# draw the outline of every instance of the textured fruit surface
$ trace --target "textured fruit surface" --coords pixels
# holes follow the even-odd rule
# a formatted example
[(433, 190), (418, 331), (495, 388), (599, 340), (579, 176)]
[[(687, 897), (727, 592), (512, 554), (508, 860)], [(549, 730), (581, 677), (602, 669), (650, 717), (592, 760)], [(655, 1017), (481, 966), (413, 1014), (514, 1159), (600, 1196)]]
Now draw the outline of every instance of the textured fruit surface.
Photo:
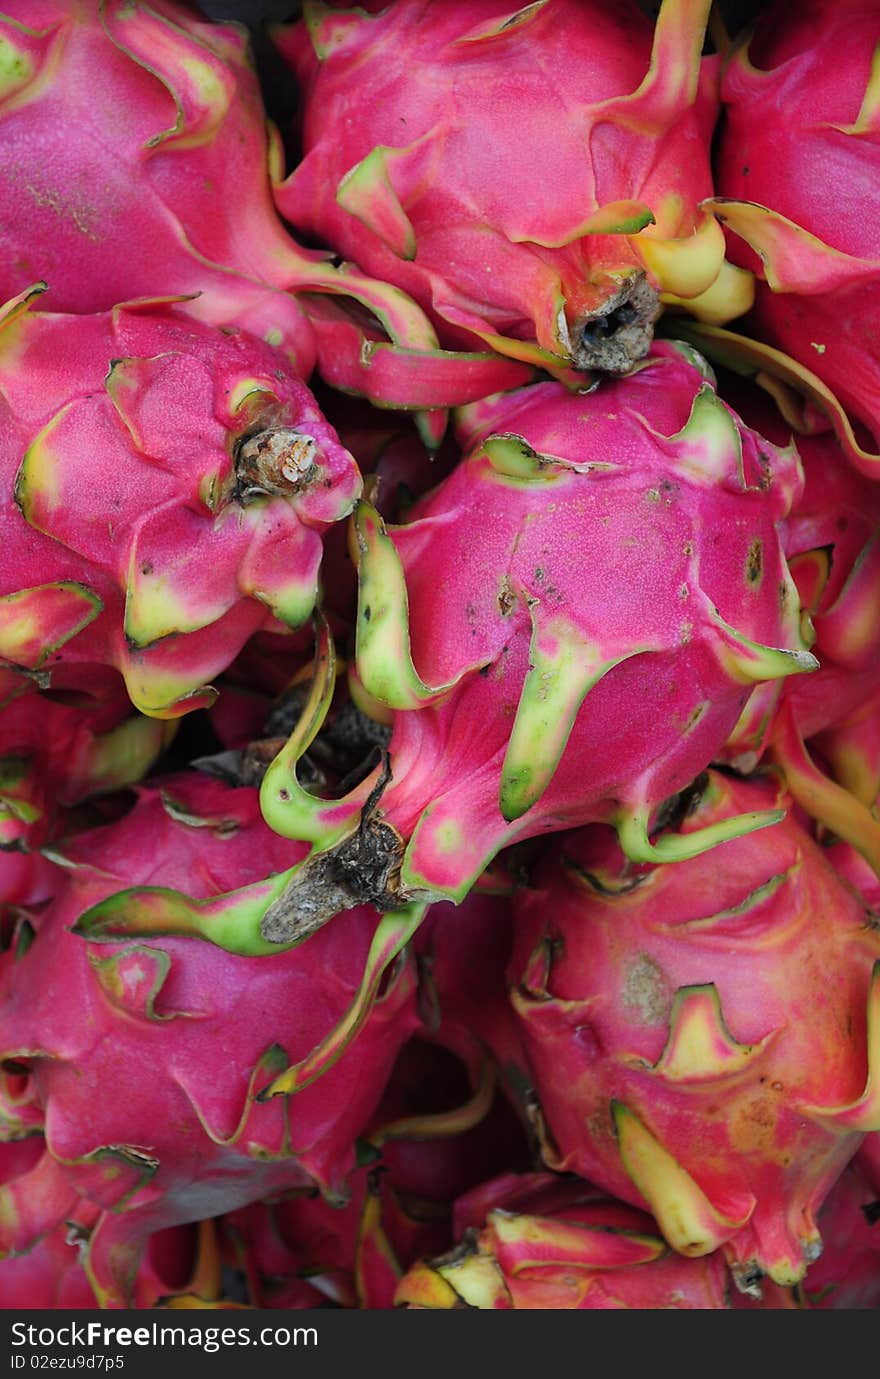
[(462, 1197), (456, 1205), (456, 1225), (462, 1244), (444, 1257), (416, 1265), (401, 1279), (396, 1295), (398, 1305), (431, 1309), (469, 1306), (487, 1310), (719, 1309), (726, 1306), (727, 1275), (722, 1256), (717, 1252), (703, 1259), (685, 1259), (669, 1250), (650, 1215), (609, 1198), (574, 1176), (538, 1174), (501, 1175)]
[[(387, 771), (381, 766), (344, 799), (322, 802), (297, 786), (291, 770), (307, 731), (305, 721), (267, 772), (261, 796), (266, 819), (283, 833), (313, 839), (317, 856), (358, 834), (367, 847), (371, 828), (383, 846), (388, 898), (462, 898), (497, 851), (515, 840), (593, 820), (614, 822), (631, 856), (655, 857), (649, 834), (657, 808), (706, 768), (732, 731), (752, 684), (816, 668), (800, 626), (798, 596), (781, 547), (780, 526), (800, 491), (803, 477), (795, 450), (781, 451), (745, 427), (717, 395), (701, 356), (660, 341), (635, 373), (581, 397), (552, 381), (490, 399), (462, 411), (458, 427), (465, 458), (437, 488), (414, 505), (405, 523), (387, 528), (365, 502), (356, 513), (360, 581), (356, 657), (359, 688), (391, 724)], [(710, 832), (663, 851), (664, 858), (709, 846), (720, 836)], [(399, 874), (387, 860), (398, 849)]]
[[(759, 17), (755, 35), (738, 48), (725, 70), (722, 88), (724, 109), (716, 166), (717, 212), (730, 231), (730, 254), (761, 274), (748, 333), (778, 347), (821, 378), (865, 428), (876, 449), (880, 441), (880, 356), (874, 323), (880, 308), (880, 140), (880, 87), (874, 53), (880, 38), (880, 14), (872, 0), (812, 0), (795, 8), (780, 0)], [(864, 462), (875, 473), (877, 455)]]
[[(99, 311), (133, 298), (191, 294), (187, 310), (212, 325), (238, 324), (285, 347), (304, 376), (314, 367), (315, 347), (311, 327), (294, 297), (285, 292), (297, 263), (297, 252), (274, 211), (269, 173), (270, 149), (262, 98), (250, 58), (247, 32), (238, 25), (209, 23), (195, 8), (164, 0), (148, 7), (111, 0), (8, 0), (0, 17), (0, 37), (6, 58), (0, 97), (0, 299), (13, 296), (41, 279), (48, 283), (50, 310), (80, 313)], [(234, 203), (235, 214), (216, 214), (217, 198)]]
[(277, 191), (278, 206), (297, 228), (320, 237), (381, 279), (399, 285), (431, 312), (443, 340), (470, 350), (484, 345), (537, 364), (625, 372), (649, 345), (662, 294), (700, 304), (711, 297), (713, 320), (738, 315), (750, 302), (749, 277), (724, 264), (724, 234), (699, 203), (712, 192), (708, 142), (717, 107), (717, 57), (700, 58), (708, 5), (664, 0), (656, 26), (629, 0), (610, 6), (583, 0), (545, 0), (515, 10), (501, 0), (458, 0), (438, 6), (419, 0), (396, 0), (376, 14), (307, 4), (303, 18), (276, 39), (304, 88), (303, 159)]
[(409, 969), (401, 968), (367, 1018), (358, 1039), (316, 1088), (295, 1099), (260, 1102), (254, 1098), (289, 1058), (307, 1054), (342, 1015), (356, 989), (377, 917), (367, 910), (351, 912), (303, 948), (265, 960), (235, 956), (183, 937), (93, 944), (70, 930), (91, 907), (135, 884), (148, 885), (154, 911), (172, 932), (175, 906), (247, 891), (248, 884), (291, 865), (303, 849), (272, 834), (260, 820), (256, 793), (191, 773), (140, 790), (137, 806), (120, 822), (81, 835), (66, 847), (69, 883), (48, 910), (26, 922), (3, 959), (0, 1034), (2, 1057), (27, 1084), (16, 1092), (31, 1120), (42, 1107), (46, 1148), (27, 1180), (4, 1188), (4, 1250), (23, 1250), (51, 1221), (33, 1218), (37, 1201), (49, 1212), (48, 1196), (27, 1188), (46, 1179), (65, 1217), (74, 1198), (84, 1197), (106, 1211), (89, 1245), (89, 1266), (102, 1295), (124, 1301), (145, 1237), (159, 1229), (222, 1212), (288, 1187), (317, 1185), (339, 1195), (355, 1162), (354, 1142), (379, 1099), (399, 1046), (416, 1023)]
[[(508, 976), (548, 1130), (552, 1165), (577, 1172), (631, 1203), (649, 1204), (668, 1241), (686, 1255), (702, 1255), (723, 1245), (742, 1288), (754, 1286), (765, 1272), (776, 1284), (798, 1283), (822, 1247), (817, 1213), (834, 1181), (880, 1118), (877, 1090), (877, 1004), (880, 997), (880, 930), (855, 893), (842, 883), (791, 811), (783, 823), (677, 866), (632, 867), (606, 829), (594, 828), (567, 835), (516, 903), (518, 929)], [(682, 831), (780, 797), (773, 780), (740, 782), (712, 773), (701, 801), (681, 825)]]
[(211, 678), (229, 664), (253, 632), (275, 619), (295, 628), (307, 620), (317, 597), (323, 531), (349, 511), (362, 486), (358, 468), (281, 352), (241, 331), (221, 330), (188, 320), (175, 307), (121, 308), (86, 318), (27, 311), (28, 296), (9, 304), (0, 332), (0, 459), (5, 493), (1, 511), (0, 596), (6, 614), (0, 635), (1, 660), (28, 672), (71, 662), (117, 667), (137, 708), (155, 717), (174, 717), (212, 701)]

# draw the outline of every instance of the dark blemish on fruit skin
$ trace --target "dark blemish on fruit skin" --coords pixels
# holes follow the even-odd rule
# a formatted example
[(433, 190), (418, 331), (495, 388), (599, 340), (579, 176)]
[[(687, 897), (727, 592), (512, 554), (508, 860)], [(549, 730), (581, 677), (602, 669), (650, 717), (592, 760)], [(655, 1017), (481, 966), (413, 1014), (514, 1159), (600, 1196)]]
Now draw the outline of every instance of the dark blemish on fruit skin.
[(510, 586), (509, 580), (506, 575), (501, 583), (497, 599), (498, 605), (502, 616), (507, 617), (512, 612), (516, 602), (515, 596)]
[(148, 561), (141, 566), (141, 575), (148, 576), (153, 573), (154, 567), (152, 562)]
[(366, 605), (363, 610), (363, 614), (362, 614), (364, 622), (369, 622), (371, 618), (371, 607), (368, 605)]
[(759, 584), (761, 579), (763, 563), (762, 541), (757, 537), (752, 543), (749, 549), (746, 562), (746, 578), (748, 583), (753, 586)]

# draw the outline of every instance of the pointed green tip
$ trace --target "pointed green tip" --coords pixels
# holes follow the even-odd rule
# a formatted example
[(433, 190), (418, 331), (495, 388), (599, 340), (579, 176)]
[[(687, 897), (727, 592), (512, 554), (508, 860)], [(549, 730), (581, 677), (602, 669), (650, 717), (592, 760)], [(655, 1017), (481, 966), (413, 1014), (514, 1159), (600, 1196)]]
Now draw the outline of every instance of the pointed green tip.
[(514, 822), (525, 814), (540, 797), (540, 790), (536, 790), (534, 780), (534, 769), (520, 762), (515, 773), (503, 775), (499, 793), (499, 806), (502, 817), (508, 823)]
[(648, 835), (646, 814), (642, 811), (618, 818), (616, 825), (621, 849), (631, 861), (639, 863), (663, 863), (687, 861), (725, 842), (731, 841), (782, 821), (787, 813), (783, 808), (739, 815), (688, 833), (664, 833), (652, 844)]

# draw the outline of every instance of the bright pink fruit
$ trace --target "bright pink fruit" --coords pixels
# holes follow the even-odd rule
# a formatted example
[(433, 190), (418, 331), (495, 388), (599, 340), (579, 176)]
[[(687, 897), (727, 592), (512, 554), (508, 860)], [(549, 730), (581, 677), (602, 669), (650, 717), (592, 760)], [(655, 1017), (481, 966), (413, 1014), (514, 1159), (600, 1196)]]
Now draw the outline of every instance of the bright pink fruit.
[[(517, 934), (508, 977), (550, 1137), (545, 1154), (552, 1166), (578, 1172), (628, 1202), (650, 1207), (670, 1245), (694, 1257), (723, 1247), (740, 1287), (755, 1290), (764, 1274), (783, 1286), (799, 1282), (822, 1248), (817, 1214), (830, 1189), (868, 1132), (880, 1126), (880, 933), (857, 895), (840, 883), (821, 851), (792, 816), (779, 825), (677, 866), (632, 866), (606, 828), (583, 829), (550, 849), (530, 888), (516, 898)], [(790, 803), (773, 778), (742, 782), (711, 771), (706, 790), (680, 826), (682, 834), (743, 811)]]
[(263, 962), (177, 937), (92, 943), (71, 930), (109, 903), (136, 910), (125, 888), (140, 884), (159, 928), (174, 934), (176, 911), (189, 905), (213, 914), (218, 924), (279, 886), (303, 848), (272, 833), (261, 821), (255, 789), (234, 789), (192, 772), (139, 790), (137, 805), (123, 820), (81, 835), (68, 845), (69, 883), (49, 909), (23, 922), (2, 963), (0, 1053), (18, 1079), (19, 1123), (43, 1108), (46, 1150), (28, 1173), (2, 1192), (3, 1250), (18, 1252), (70, 1214), (72, 1202), (83, 1197), (105, 1212), (89, 1240), (88, 1269), (101, 1302), (126, 1305), (146, 1237), (164, 1228), (220, 1213), (291, 1187), (318, 1185), (329, 1194), (342, 1194), (355, 1161), (355, 1142), (379, 1100), (399, 1047), (416, 1026), (411, 967), (399, 966), (349, 1049), (311, 1091), (266, 1102), (256, 1097), (291, 1060), (304, 1056), (337, 1024), (357, 989), (377, 920), (366, 908), (348, 913), (306, 945)]
[(734, 1305), (741, 1309), (781, 1310), (865, 1310), (880, 1307), (880, 1195), (864, 1172), (861, 1149), (829, 1192), (818, 1216), (823, 1245), (821, 1257), (810, 1266), (804, 1279), (792, 1289), (765, 1283), (760, 1300), (738, 1293), (734, 1295)]
[(490, 348), (544, 367), (626, 371), (647, 349), (661, 301), (681, 301), (716, 321), (740, 314), (751, 301), (751, 277), (724, 264), (724, 233), (699, 203), (713, 193), (708, 148), (717, 107), (717, 58), (700, 58), (709, 6), (701, 0), (663, 0), (655, 26), (636, 3), (601, 4), (598, 0), (544, 0), (516, 9), (504, 0), (458, 0), (438, 6), (422, 0), (396, 0), (376, 13), (306, 4), (304, 17), (276, 38), (302, 85), (304, 158), (277, 191), (278, 207), (297, 228), (318, 236), (383, 280), (401, 287), (430, 311), (443, 341), (463, 349)]
[(545, 1174), (506, 1174), (491, 1180), (456, 1203), (456, 1232), (461, 1244), (444, 1257), (416, 1264), (397, 1286), (397, 1305), (434, 1309), (467, 1307), (492, 1310), (720, 1309), (726, 1307), (726, 1269), (719, 1252), (700, 1259), (685, 1259), (669, 1250), (650, 1215), (609, 1198), (578, 1178)]
[[(875, 325), (880, 309), (880, 89), (874, 52), (880, 39), (880, 12), (874, 0), (810, 0), (795, 7), (777, 0), (759, 16), (754, 35), (735, 51), (726, 68), (721, 91), (725, 109), (716, 167), (717, 200), (710, 203), (730, 229), (730, 252), (761, 275), (749, 331), (787, 353), (826, 383), (880, 446), (880, 346)], [(863, 453), (858, 460), (868, 473), (877, 474), (880, 457)]]
[(136, 708), (155, 717), (175, 717), (216, 697), (208, 682), (228, 665), (252, 633), (276, 620), (296, 628), (307, 620), (317, 597), (323, 531), (349, 511), (362, 486), (357, 466), (282, 353), (246, 333), (194, 323), (173, 307), (129, 308), (83, 318), (27, 312), (27, 297), (9, 305), (0, 332), (0, 456), (5, 496), (0, 512), (0, 662), (51, 675), (72, 662), (119, 669)]
[[(0, 44), (5, 56), (0, 82), (0, 301), (44, 281), (51, 310), (89, 314), (135, 299), (184, 295), (186, 312), (210, 325), (241, 327), (285, 350), (301, 377), (309, 377), (317, 355), (339, 383), (393, 405), (444, 408), (526, 380), (524, 369), (486, 354), (461, 357), (442, 353), (425, 314), (399, 290), (366, 277), (352, 264), (334, 265), (329, 254), (301, 248), (284, 227), (273, 204), (273, 181), (283, 177), (283, 154), (277, 132), (267, 123), (246, 28), (209, 21), (196, 8), (173, 0), (8, 0), (0, 17)], [(424, 424), (435, 437), (442, 431), (441, 412)]]
[(652, 845), (657, 810), (708, 766), (735, 725), (752, 684), (816, 667), (802, 639), (797, 595), (782, 552), (779, 527), (801, 487), (797, 454), (778, 450), (749, 429), (718, 397), (699, 355), (663, 341), (636, 372), (583, 397), (552, 381), (486, 401), (463, 412), (458, 426), (465, 458), (437, 488), (414, 506), (404, 524), (387, 529), (366, 503), (357, 508), (360, 583), (355, 694), (392, 724), (388, 761), (343, 799), (320, 800), (297, 784), (294, 768), (332, 692), (329, 671), (304, 721), (266, 773), (261, 796), (265, 818), (278, 831), (314, 842), (310, 868), (359, 844), (359, 879), (388, 909), (406, 899), (462, 899), (494, 855), (512, 841), (594, 820), (614, 823), (630, 856), (642, 860), (690, 855), (734, 831), (773, 822), (768, 815)]

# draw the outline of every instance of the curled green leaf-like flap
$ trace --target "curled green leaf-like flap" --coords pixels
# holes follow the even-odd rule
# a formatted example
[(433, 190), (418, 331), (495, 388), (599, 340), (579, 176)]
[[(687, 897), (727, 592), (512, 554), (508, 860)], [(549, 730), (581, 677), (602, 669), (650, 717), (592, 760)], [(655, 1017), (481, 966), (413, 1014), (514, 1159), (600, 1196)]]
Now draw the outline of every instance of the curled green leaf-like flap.
[(842, 1133), (851, 1132), (871, 1133), (880, 1131), (880, 958), (873, 965), (867, 1004), (866, 1036), (867, 1050), (867, 1077), (863, 1094), (850, 1103), (835, 1107), (806, 1106), (800, 1107), (804, 1114), (820, 1119)]
[(264, 1101), (276, 1096), (292, 1094), (305, 1088), (329, 1070), (349, 1045), (370, 1013), (377, 996), (383, 975), (409, 942), (427, 913), (426, 905), (411, 905), (399, 911), (386, 914), (381, 917), (369, 950), (360, 986), (349, 1009), (337, 1025), (306, 1058), (288, 1068), (258, 1095), (258, 1100)]
[(43, 665), (52, 652), (57, 650), (96, 619), (104, 608), (100, 597), (83, 585), (68, 581), (28, 588), (0, 597), (0, 660), (32, 670)]
[[(783, 352), (765, 343), (723, 328), (678, 317), (675, 321), (675, 333), (692, 342), (700, 351), (737, 374), (753, 378), (767, 388), (767, 379), (785, 383), (792, 391), (788, 399), (790, 408), (799, 397), (814, 404), (829, 419), (838, 442), (849, 460), (863, 473), (876, 479), (880, 473), (880, 453), (864, 449), (857, 440), (848, 416), (834, 393), (809, 369)], [(785, 418), (796, 429), (808, 433), (813, 429), (806, 417), (801, 417), (800, 424), (790, 413)]]
[(756, 1204), (752, 1194), (740, 1194), (742, 1203), (735, 1203), (735, 1214), (721, 1210), (712, 1203), (690, 1174), (652, 1133), (636, 1113), (622, 1102), (612, 1101), (611, 1109), (623, 1167), (648, 1204), (669, 1244), (680, 1253), (690, 1257), (699, 1257), (710, 1253), (721, 1246), (746, 1224)]
[(669, 1036), (660, 1057), (653, 1066), (653, 1071), (667, 1082), (693, 1085), (738, 1076), (762, 1056), (774, 1030), (754, 1045), (741, 1044), (732, 1035), (724, 1019), (719, 992), (713, 982), (701, 985), (679, 988), (675, 995), (669, 1023)]
[(586, 640), (578, 629), (561, 618), (542, 618), (534, 605), (530, 610), (532, 629), (529, 669), (525, 679), (503, 765), (499, 796), (499, 807), (504, 819), (510, 822), (520, 817), (540, 799), (554, 775), (572, 730), (578, 712), (587, 694), (610, 669), (642, 649), (637, 647), (616, 656), (603, 658), (602, 648)]
[(880, 259), (863, 259), (837, 250), (776, 211), (756, 203), (715, 196), (701, 203), (703, 208), (715, 214), (722, 223), (748, 243), (761, 260), (768, 285), (775, 292), (791, 292), (808, 295), (830, 292), (840, 287), (880, 277)]
[(38, 281), (10, 299), (0, 307), (0, 332), (9, 326), (26, 312), (41, 294), (48, 290), (48, 284), (43, 281)]
[(703, 42), (711, 4), (709, 0), (663, 0), (655, 24), (652, 53), (648, 72), (639, 87), (630, 95), (609, 99), (596, 109), (607, 118), (641, 132), (661, 134), (682, 112), (694, 103), (698, 89)]

